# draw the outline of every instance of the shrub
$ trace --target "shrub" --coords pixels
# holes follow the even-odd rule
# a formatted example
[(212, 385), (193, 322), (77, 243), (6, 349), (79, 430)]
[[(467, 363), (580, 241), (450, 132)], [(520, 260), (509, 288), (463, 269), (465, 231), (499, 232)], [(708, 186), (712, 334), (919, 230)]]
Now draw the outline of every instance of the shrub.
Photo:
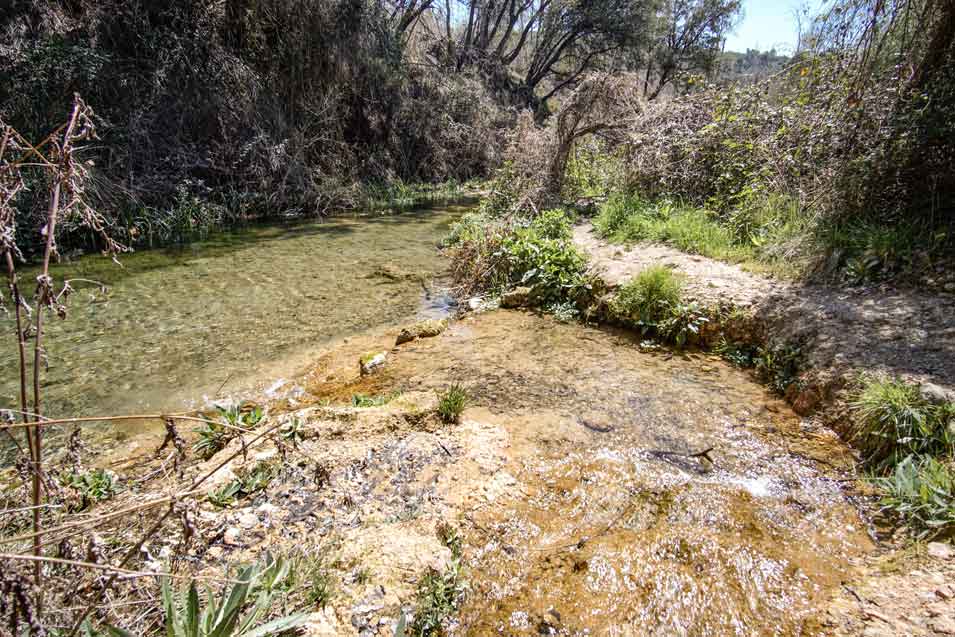
[(579, 291), (588, 285), (585, 274), (587, 263), (586, 258), (572, 245), (569, 217), (558, 211), (549, 211), (526, 226), (514, 228), (503, 240), (501, 248), (503, 257), (504, 279), (507, 285), (526, 285), (533, 286), (536, 299), (545, 305), (562, 302), (575, 298)]
[(672, 270), (664, 266), (650, 266), (639, 273), (619, 291), (612, 303), (614, 311), (623, 318), (634, 321), (645, 328), (653, 328), (669, 317), (671, 309), (680, 304), (683, 284), (681, 277)]
[(461, 386), (457, 384), (452, 384), (446, 391), (439, 395), (438, 412), (443, 422), (450, 424), (458, 422), (460, 415), (463, 411), (468, 401), (468, 395), (465, 389)]
[(893, 471), (887, 477), (873, 479), (884, 492), (881, 502), (886, 509), (898, 515), (917, 537), (927, 539), (955, 532), (955, 471), (949, 466), (930, 456), (909, 455), (896, 465)]
[(949, 422), (955, 412), (952, 405), (933, 405), (923, 398), (918, 386), (901, 381), (882, 378), (869, 378), (863, 380), (850, 406), (855, 417), (853, 439), (860, 447), (867, 465), (881, 471), (891, 468), (909, 456), (927, 454), (951, 454), (955, 438), (949, 430)]
[(666, 340), (681, 348), (688, 342), (698, 337), (702, 327), (710, 320), (706, 312), (696, 301), (688, 303), (679, 303), (671, 306), (667, 315), (659, 322), (658, 329), (661, 336)]

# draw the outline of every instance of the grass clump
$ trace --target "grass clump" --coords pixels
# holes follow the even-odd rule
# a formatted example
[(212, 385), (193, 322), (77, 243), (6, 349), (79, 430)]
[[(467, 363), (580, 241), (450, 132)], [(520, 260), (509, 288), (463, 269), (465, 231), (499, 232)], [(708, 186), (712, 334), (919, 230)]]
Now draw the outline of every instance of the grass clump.
[(663, 265), (649, 267), (639, 273), (620, 290), (613, 302), (613, 309), (621, 316), (634, 321), (643, 326), (654, 327), (667, 318), (673, 308), (679, 305), (682, 299), (683, 280), (679, 274)]
[(469, 397), (465, 389), (460, 384), (453, 384), (440, 394), (437, 411), (442, 421), (448, 424), (457, 423), (461, 415), (467, 404)]
[(955, 533), (955, 465), (952, 460), (955, 449), (955, 402), (931, 402), (923, 395), (919, 386), (896, 379), (872, 377), (862, 380), (850, 405), (854, 418), (853, 442), (863, 451), (863, 462), (872, 472), (872, 481), (883, 493), (881, 502), (885, 510), (896, 515), (918, 538), (927, 539)]
[(932, 404), (923, 397), (918, 386), (898, 380), (882, 378), (868, 378), (863, 381), (850, 405), (854, 415), (853, 441), (862, 449), (865, 465), (880, 471), (893, 467), (909, 456), (916, 455), (951, 455), (955, 444), (955, 433), (951, 429), (950, 423), (955, 416), (955, 407), (951, 403), (940, 405)]
[(685, 252), (737, 263), (755, 259), (754, 247), (738, 239), (731, 228), (722, 224), (710, 213), (702, 209), (681, 205), (667, 199), (653, 203), (638, 197), (616, 194), (604, 204), (594, 222), (598, 235), (617, 243), (632, 243), (642, 241), (654, 241), (668, 244)]

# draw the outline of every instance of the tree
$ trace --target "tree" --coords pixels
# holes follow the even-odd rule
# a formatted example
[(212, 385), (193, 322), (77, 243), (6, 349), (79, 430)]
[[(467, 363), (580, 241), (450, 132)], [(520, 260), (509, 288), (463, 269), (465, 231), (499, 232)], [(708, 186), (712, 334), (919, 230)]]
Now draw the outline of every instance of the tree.
[(735, 24), (740, 14), (741, 0), (664, 0), (654, 17), (650, 45), (645, 62), (644, 95), (648, 100), (653, 100), (669, 85), (686, 73), (711, 71), (717, 62), (725, 35)]

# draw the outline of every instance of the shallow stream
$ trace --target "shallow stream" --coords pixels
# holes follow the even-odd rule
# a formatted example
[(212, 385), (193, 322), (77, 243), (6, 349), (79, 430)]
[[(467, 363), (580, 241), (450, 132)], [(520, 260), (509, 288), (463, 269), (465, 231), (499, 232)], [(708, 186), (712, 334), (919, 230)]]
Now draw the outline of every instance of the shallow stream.
[[(54, 279), (79, 278), (103, 282), (106, 292), (88, 283), (75, 283), (67, 320), (48, 319), (45, 339), (46, 365), (43, 374), (45, 415), (57, 417), (151, 413), (197, 405), (206, 397), (239, 393), (262, 381), (289, 373), (294, 363), (331, 341), (372, 328), (443, 312), (447, 298), (435, 282), (447, 267), (436, 247), (462, 208), (450, 207), (376, 216), (341, 217), (322, 222), (260, 226), (216, 235), (213, 239), (170, 249), (141, 251), (119, 257), (121, 266), (95, 254), (55, 266)], [(15, 343), (10, 337), (0, 339), (0, 407), (16, 407), (18, 386)], [(13, 336), (12, 316), (0, 314), (0, 333)], [(129, 424), (127, 434), (143, 426), (162, 427), (155, 422)], [(21, 271), (21, 281), (32, 281), (35, 271)]]
[(839, 469), (852, 466), (851, 456), (832, 432), (802, 419), (743, 371), (707, 354), (645, 350), (637, 337), (623, 332), (565, 324), (523, 312), (498, 311), (457, 322), (444, 336), (403, 347), (379, 381), (385, 387), (438, 390), (455, 381), (466, 386), (473, 399), (462, 428), (487, 433), (450, 450), (471, 459), (479, 489), (463, 494), (464, 559), (472, 591), (461, 614), (460, 633), (472, 635), (825, 635), (818, 612), (832, 591), (848, 578), (853, 563), (872, 548), (864, 519), (842, 492)]

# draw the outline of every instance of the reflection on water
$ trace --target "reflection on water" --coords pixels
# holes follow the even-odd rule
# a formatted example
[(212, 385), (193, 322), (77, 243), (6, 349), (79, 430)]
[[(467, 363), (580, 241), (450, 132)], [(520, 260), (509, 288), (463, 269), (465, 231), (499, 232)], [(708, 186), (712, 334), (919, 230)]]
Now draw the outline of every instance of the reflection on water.
[[(462, 612), (460, 635), (823, 635), (811, 618), (830, 590), (838, 586), (854, 558), (871, 548), (863, 521), (832, 478), (819, 470), (852, 462), (844, 448), (829, 433), (803, 424), (783, 403), (752, 382), (746, 373), (704, 355), (643, 354), (629, 335), (565, 324), (517, 312), (497, 312), (456, 323), (444, 337), (405, 348), (386, 373), (409, 390), (463, 381), (474, 397), (471, 418), (506, 427), (508, 459), (502, 470), (487, 474), (487, 483), (506, 486), (499, 497), (481, 500), (464, 516), (466, 564), (472, 591)], [(710, 448), (709, 459), (692, 455)]]
[[(322, 345), (331, 339), (367, 329), (441, 311), (440, 292), (431, 288), (446, 266), (435, 246), (460, 210), (455, 207), (384, 216), (336, 219), (282, 227), (262, 226), (218, 235), (214, 239), (175, 249), (143, 251), (121, 257), (122, 267), (94, 255), (57, 266), (55, 278), (74, 277), (103, 281), (109, 288), (105, 295), (94, 287), (77, 283), (67, 321), (49, 320), (46, 341), (48, 366), (43, 376), (47, 414), (63, 416), (150, 412), (175, 409), (224, 385), (224, 391), (235, 391), (293, 352)], [(17, 405), (16, 353), (11, 337), (0, 339), (0, 407)], [(12, 316), (0, 316), (0, 333), (13, 334)], [(23, 272), (20, 280), (31, 281), (33, 272)]]

